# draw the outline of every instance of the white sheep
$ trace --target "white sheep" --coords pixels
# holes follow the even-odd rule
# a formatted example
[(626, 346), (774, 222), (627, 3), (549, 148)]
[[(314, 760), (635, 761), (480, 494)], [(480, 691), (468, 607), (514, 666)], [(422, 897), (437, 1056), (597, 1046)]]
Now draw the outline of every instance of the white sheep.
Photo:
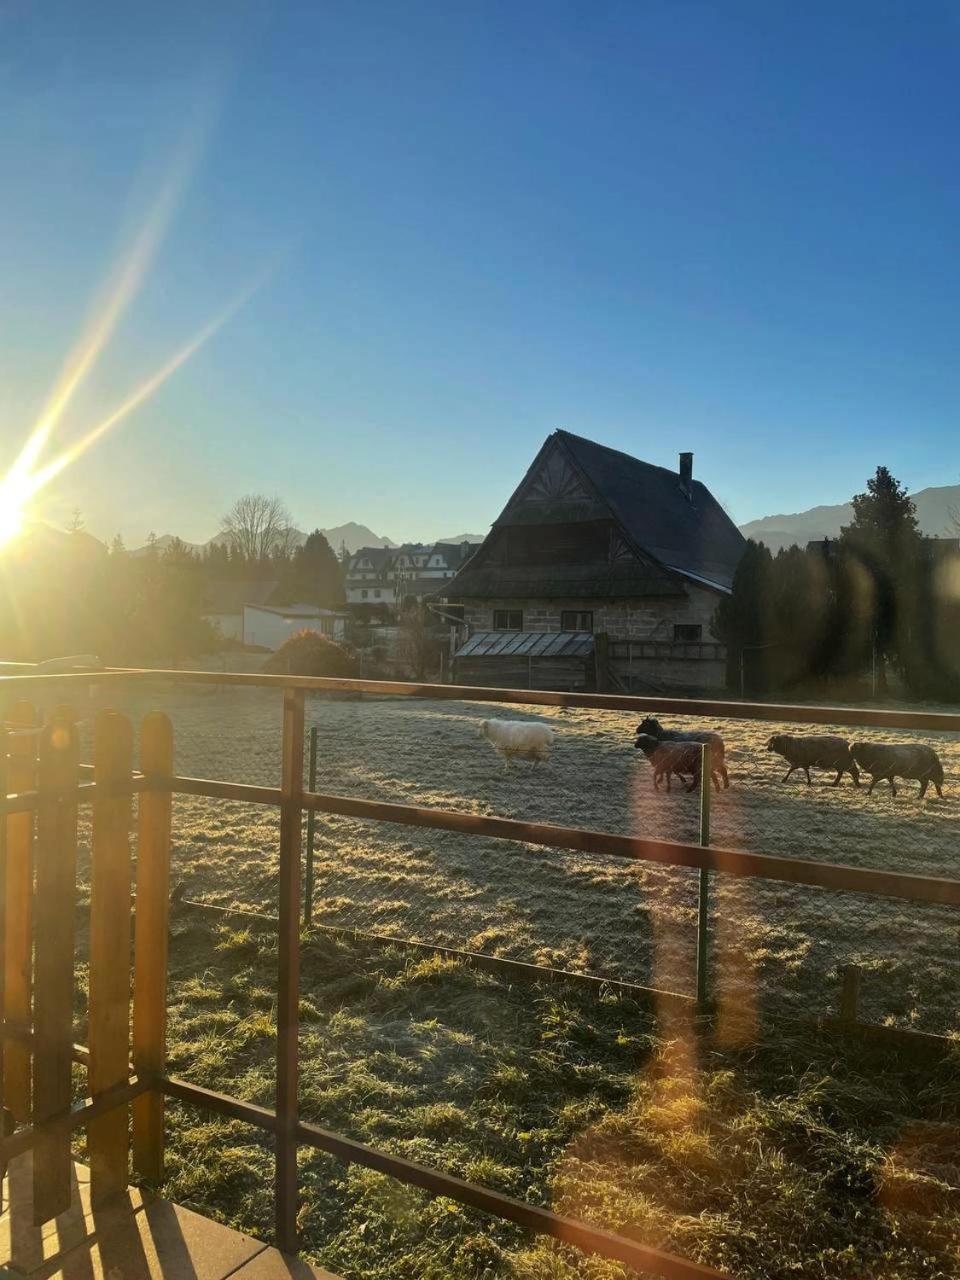
[(554, 739), (554, 731), (547, 726), (536, 722), (489, 719), (481, 722), (479, 732), (507, 762), (514, 758), (530, 760), (537, 762), (547, 759)]

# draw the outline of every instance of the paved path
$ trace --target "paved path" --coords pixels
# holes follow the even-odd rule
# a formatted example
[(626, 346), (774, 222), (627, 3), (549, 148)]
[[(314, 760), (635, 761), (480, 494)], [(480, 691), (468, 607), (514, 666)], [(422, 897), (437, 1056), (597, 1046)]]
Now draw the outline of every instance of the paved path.
[(258, 1241), (183, 1208), (132, 1189), (105, 1208), (93, 1210), (89, 1201), (89, 1170), (78, 1163), (74, 1168), (74, 1196), (70, 1210), (39, 1228), (33, 1226), (30, 1155), (13, 1160), (3, 1187), (3, 1212), (0, 1216), (0, 1278), (6, 1266), (14, 1276), (29, 1276), (33, 1280), (225, 1280), (335, 1280), (332, 1274), (286, 1256)]

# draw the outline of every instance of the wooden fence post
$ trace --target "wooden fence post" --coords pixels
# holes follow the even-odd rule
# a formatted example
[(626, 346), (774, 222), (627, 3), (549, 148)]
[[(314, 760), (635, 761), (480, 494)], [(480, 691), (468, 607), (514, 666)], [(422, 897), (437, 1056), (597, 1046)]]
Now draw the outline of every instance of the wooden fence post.
[[(29, 1026), (31, 1021), (33, 950), (32, 932), (34, 849), (34, 814), (24, 813), (6, 816), (7, 854), (5, 889), (7, 915), (4, 949), (5, 1016)], [(36, 786), (38, 738), (36, 732), (16, 733), (18, 729), (33, 731), (37, 725), (36, 710), (28, 701), (18, 701), (6, 711), (6, 719), (13, 732), (8, 738), (8, 788), (10, 792), (32, 791)], [(19, 1123), (28, 1123), (31, 1115), (31, 1062), (29, 1046), (9, 1040), (3, 1049), (4, 1063), (5, 1104)]]
[[(55, 712), (41, 734), (39, 750), (39, 785), (41, 800), (38, 812), (36, 890), (34, 921), (35, 977), (34, 997), (33, 1122), (38, 1125), (71, 1107), (76, 886), (78, 747), (75, 723)], [(40, 1225), (70, 1207), (72, 1166), (69, 1132), (40, 1135), (34, 1147), (33, 1172), (34, 1223)]]
[(862, 968), (856, 964), (846, 964), (841, 968), (842, 982), (842, 987), (840, 1017), (843, 1022), (851, 1026), (855, 1025), (858, 1021)]
[[(166, 1069), (167, 978), (172, 793), (159, 789), (142, 792), (139, 798), (136, 890), (133, 1055), (137, 1075), (161, 1075)], [(164, 1145), (164, 1099), (160, 1090), (154, 1090), (133, 1101), (133, 1162), (137, 1174), (157, 1184), (163, 1177)], [(141, 727), (140, 766), (144, 775), (169, 778), (173, 771), (173, 732), (169, 717), (157, 711), (146, 716)]]
[(281, 817), (279, 867), (277, 1080), (276, 1097), (276, 1236), (280, 1250), (294, 1254), (297, 1249), (297, 1163), (299, 999), (299, 948), (304, 734), (304, 691), (284, 689), (282, 738)]
[[(6, 814), (0, 817), (0, 1022), (6, 1022), (6, 1003), (5, 999), (6, 983), (5, 975), (6, 955), (5, 945), (7, 917), (6, 891), (7, 881), (7, 831)], [(0, 723), (0, 795), (5, 799), (9, 793), (7, 779), (9, 742), (7, 729)], [(0, 1044), (0, 1136), (7, 1136), (7, 1119), (12, 1117), (5, 1105), (4, 1055)], [(0, 1160), (0, 1214), (4, 1210), (2, 1181), (6, 1173), (6, 1164)]]
[[(133, 735), (129, 718), (106, 709), (96, 716), (94, 735), (94, 766), (96, 786), (105, 790), (94, 798), (92, 810), (92, 836), (88, 1020), (89, 1028), (89, 1088), (92, 1097), (129, 1078), (131, 910), (130, 832), (132, 817), (132, 793), (113, 790), (130, 784), (133, 762)], [(121, 1106), (89, 1123), (88, 1138), (92, 1203), (98, 1206), (122, 1192), (128, 1184), (129, 1136), (129, 1106)]]

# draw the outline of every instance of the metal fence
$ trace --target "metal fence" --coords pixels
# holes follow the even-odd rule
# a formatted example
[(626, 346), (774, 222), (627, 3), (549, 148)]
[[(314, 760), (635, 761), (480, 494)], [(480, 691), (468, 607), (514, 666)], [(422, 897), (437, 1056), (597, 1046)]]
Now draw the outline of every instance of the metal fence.
[[(742, 849), (719, 843), (723, 806), (737, 785), (715, 797), (711, 815), (708, 786), (697, 795), (676, 792), (689, 833), (680, 839), (493, 813), (451, 804), (439, 793), (427, 804), (406, 802), (416, 791), (414, 778), (399, 800), (356, 795), (371, 782), (361, 769), (353, 790), (329, 790), (321, 772), (321, 743), (318, 735), (316, 787), (304, 788), (305, 698), (310, 694), (413, 700), (413, 704), (493, 703), (636, 716), (659, 712), (711, 720), (854, 726), (954, 736), (960, 728), (960, 715), (734, 704), (718, 702), (351, 681), (193, 673), (118, 672), (56, 677), (26, 676), (0, 682), (16, 694), (45, 691), (56, 701), (86, 688), (107, 686), (116, 700), (135, 701), (160, 680), (177, 692), (188, 685), (273, 690), (283, 696), (280, 785), (206, 777), (143, 767), (124, 787), (115, 779), (41, 785), (39, 791), (17, 787), (3, 802), (8, 839), (11, 825), (38, 811), (38, 866), (60, 827), (41, 818), (78, 802), (105, 800), (118, 788), (127, 797), (191, 797), (219, 802), (213, 813), (256, 806), (279, 815), (276, 892), (279, 947), (276, 1109), (259, 1107), (167, 1077), (162, 1067), (146, 1063), (137, 1079), (92, 1086), (94, 1099), (81, 1112), (34, 1115), (35, 1125), (0, 1144), (0, 1158), (48, 1137), (52, 1125), (60, 1131), (97, 1118), (140, 1093), (171, 1096), (250, 1123), (274, 1135), (277, 1155), (277, 1238), (288, 1249), (296, 1246), (296, 1148), (306, 1144), (399, 1178), (653, 1274), (680, 1277), (716, 1275), (708, 1269), (512, 1199), (300, 1121), (297, 1105), (298, 972), (302, 826), (305, 815), (402, 832), (430, 832), (430, 839), (465, 839), (482, 853), (494, 842), (518, 858), (543, 849), (570, 860), (583, 884), (600, 864), (641, 869), (667, 877), (686, 876), (698, 949), (694, 995), (705, 1005), (714, 982), (707, 961), (718, 945), (725, 903), (712, 912), (717, 938), (709, 933), (711, 892), (716, 884), (773, 886), (777, 892), (806, 893), (812, 888), (940, 909), (960, 906), (960, 881), (938, 875)], [(314, 866), (316, 902), (329, 917), (330, 884), (322, 884)], [(75, 725), (82, 714), (62, 706), (50, 723)], [(524, 963), (488, 953), (484, 960), (517, 973)], [(849, 978), (845, 1013), (851, 1017), (856, 980)], [(637, 786), (649, 793), (649, 778), (641, 772)], [(474, 868), (474, 881), (482, 880), (485, 867)], [(63, 1027), (54, 1036), (62, 1052)], [(155, 849), (166, 837), (153, 835)]]

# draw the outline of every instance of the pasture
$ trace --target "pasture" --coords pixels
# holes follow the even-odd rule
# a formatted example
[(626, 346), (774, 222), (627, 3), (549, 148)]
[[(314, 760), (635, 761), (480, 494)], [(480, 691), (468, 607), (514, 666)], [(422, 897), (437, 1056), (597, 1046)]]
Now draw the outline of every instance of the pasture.
[[(691, 993), (696, 912), (696, 874), (436, 832), (319, 817), (315, 928), (305, 935), (302, 962), (301, 1099), (305, 1118), (749, 1277), (930, 1277), (955, 1275), (960, 1267), (960, 1107), (953, 1054), (928, 1063), (801, 1028), (760, 1026), (767, 1015), (816, 1015), (836, 1002), (838, 964), (856, 960), (865, 967), (864, 1016), (943, 1032), (956, 1030), (958, 918), (950, 910), (714, 876), (711, 975), (721, 1012), (708, 1039), (686, 1017), (658, 1019), (621, 990), (574, 985), (518, 986), (433, 957), (330, 930), (332, 926), (455, 946)], [(631, 745), (635, 718), (617, 713), (529, 711), (556, 729), (558, 744), (549, 764), (506, 766), (477, 733), (481, 718), (529, 713), (449, 702), (307, 700), (307, 716), (320, 729), (319, 789), (640, 834), (696, 839), (697, 796), (653, 791), (651, 769)], [(775, 724), (723, 723), (733, 786), (713, 800), (715, 845), (948, 875), (958, 874), (960, 746), (942, 742), (946, 798), (917, 800), (915, 782), (889, 794), (781, 779), (787, 765), (762, 749)], [(318, 1154), (301, 1155), (306, 1253), (346, 1276), (619, 1280), (625, 1269), (529, 1240), (511, 1227)], [(173, 912), (171, 958), (171, 1067), (194, 1082), (267, 1103), (272, 1093), (276, 944), (270, 924), (183, 906)], [(176, 797), (173, 869), (187, 899), (266, 912), (274, 908), (278, 817), (252, 806)], [(273, 784), (279, 775), (279, 700), (262, 691), (175, 690), (123, 696), (125, 710), (164, 706), (175, 722), (178, 772)], [(270, 1230), (270, 1147), (241, 1126), (173, 1107), (168, 1195), (262, 1235)]]
[[(315, 923), (462, 948), (689, 993), (693, 991), (697, 873), (486, 839), (317, 815)], [(651, 768), (631, 743), (636, 718), (620, 713), (394, 699), (343, 701), (307, 698), (307, 720), (319, 727), (319, 790), (694, 842), (698, 832), (698, 796), (654, 791)], [(941, 1032), (955, 1029), (960, 973), (956, 962), (960, 915), (953, 910), (763, 881), (714, 876), (711, 902), (713, 994), (731, 1016), (825, 1012), (837, 993), (836, 966), (852, 961), (864, 966), (864, 1016)], [(918, 799), (916, 782), (901, 783), (896, 799), (882, 783), (871, 797), (846, 778), (836, 790), (824, 770), (809, 788), (799, 774), (782, 784), (787, 765), (764, 746), (778, 725), (732, 720), (709, 723), (726, 737), (732, 787), (712, 797), (712, 843), (721, 847), (937, 875), (960, 875), (960, 741), (935, 742), (946, 768), (945, 798)], [(260, 911), (274, 910), (278, 814), (236, 803), (178, 796), (175, 807), (173, 871), (187, 898)], [(162, 705), (174, 718), (178, 772), (253, 783), (275, 784), (279, 776), (279, 699), (265, 690), (181, 688), (169, 694), (134, 690), (142, 707)], [(557, 742), (548, 764), (505, 763), (479, 735), (479, 721), (490, 715), (537, 719), (553, 726)], [(910, 733), (869, 731), (864, 738), (909, 741)]]

